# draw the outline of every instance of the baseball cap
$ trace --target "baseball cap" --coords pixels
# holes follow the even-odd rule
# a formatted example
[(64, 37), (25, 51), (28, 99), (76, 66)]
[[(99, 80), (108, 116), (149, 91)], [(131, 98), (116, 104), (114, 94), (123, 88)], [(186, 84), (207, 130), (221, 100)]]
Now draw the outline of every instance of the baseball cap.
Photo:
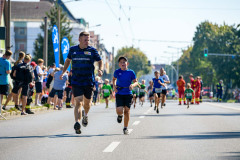
[(37, 64), (33, 61), (29, 64), (34, 67), (35, 66), (37, 66)]
[(129, 61), (128, 60), (126, 57), (122, 56), (120, 57), (119, 57), (118, 61), (119, 63), (121, 59), (124, 59), (125, 61)]

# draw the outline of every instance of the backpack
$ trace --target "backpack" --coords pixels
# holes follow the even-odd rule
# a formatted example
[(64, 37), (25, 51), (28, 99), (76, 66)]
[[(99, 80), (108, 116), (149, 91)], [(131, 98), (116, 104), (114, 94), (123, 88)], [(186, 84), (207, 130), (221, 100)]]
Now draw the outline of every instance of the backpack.
[(12, 70), (10, 74), (10, 77), (14, 80), (17, 78), (13, 76), (14, 71), (16, 70), (17, 66), (14, 65), (12, 68)]
[(21, 82), (29, 83), (32, 82), (32, 77), (33, 79), (32, 75), (30, 65), (23, 64), (19, 64), (17, 67), (16, 71), (16, 75), (15, 80)]

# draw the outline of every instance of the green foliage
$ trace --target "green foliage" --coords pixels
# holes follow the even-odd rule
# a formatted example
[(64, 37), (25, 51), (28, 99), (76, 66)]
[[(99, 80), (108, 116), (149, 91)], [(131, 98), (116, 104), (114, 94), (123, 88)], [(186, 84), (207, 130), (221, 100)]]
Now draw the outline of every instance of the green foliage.
[[(240, 87), (240, 56), (233, 58), (231, 57), (213, 56), (204, 57), (204, 48), (208, 48), (208, 53), (232, 54), (239, 55), (240, 51), (240, 33), (239, 24), (237, 28), (235, 25), (230, 26), (225, 24), (221, 25), (213, 24), (207, 21), (205, 21), (198, 25), (193, 39), (194, 43), (193, 46), (189, 47), (187, 50), (183, 51), (183, 54), (180, 59), (179, 64), (179, 68), (180, 74), (182, 74), (186, 77), (191, 73), (195, 76), (201, 76), (204, 82), (205, 86), (215, 85), (221, 78), (226, 86), (226, 93), (228, 93), (229, 88), (234, 87)], [(228, 94), (225, 94), (225, 99), (228, 98)], [(185, 78), (185, 80), (189, 81), (188, 78)], [(173, 63), (176, 65), (176, 62)]]
[(152, 67), (148, 66), (148, 59), (146, 55), (143, 52), (136, 48), (130, 47), (124, 47), (120, 49), (119, 49), (115, 58), (115, 67), (116, 69), (119, 68), (118, 63), (118, 59), (120, 56), (124, 56), (128, 58), (129, 64), (128, 68), (133, 70), (136, 74), (138, 78), (142, 75), (145, 74), (147, 74), (151, 72), (151, 68)]
[[(52, 36), (52, 29), (54, 25), (57, 25), (57, 19), (58, 11), (57, 7), (59, 7), (57, 4), (53, 7), (52, 7), (49, 13), (45, 13), (48, 18), (48, 65), (49, 65), (55, 62), (53, 47)], [(61, 41), (63, 37), (67, 37), (69, 39), (70, 45), (70, 46), (73, 45), (72, 41), (72, 37), (70, 34), (70, 33), (72, 29), (70, 27), (70, 21), (69, 21), (66, 13), (62, 12), (62, 8), (60, 6), (60, 36), (61, 36), (59, 41), (61, 44)], [(40, 34), (38, 34), (38, 38), (35, 40), (34, 47), (34, 55), (33, 60), (36, 61), (37, 61), (38, 58), (43, 58), (43, 49), (44, 37)], [(44, 32), (44, 23), (42, 23), (42, 24), (40, 27), (43, 32)], [(60, 54), (61, 65), (63, 62), (62, 54)], [(60, 50), (61, 52), (61, 49)]]

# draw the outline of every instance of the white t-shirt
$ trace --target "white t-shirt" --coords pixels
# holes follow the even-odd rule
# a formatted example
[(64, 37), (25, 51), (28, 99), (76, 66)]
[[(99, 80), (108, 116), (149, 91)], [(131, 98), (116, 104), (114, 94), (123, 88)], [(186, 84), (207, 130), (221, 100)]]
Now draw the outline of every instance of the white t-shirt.
[[(162, 77), (160, 74), (160, 78), (164, 79), (162, 80), (165, 81), (169, 81), (169, 78), (165, 73)], [(162, 89), (165, 90), (167, 89), (167, 84), (165, 82), (166, 86), (164, 88), (162, 85)]]
[(54, 68), (50, 68), (48, 72), (50, 75), (54, 70)]
[[(43, 74), (44, 73), (40, 66), (37, 66), (36, 68), (37, 74)], [(38, 76), (40, 77), (39, 82), (43, 82), (43, 75), (40, 75), (42, 76)]]

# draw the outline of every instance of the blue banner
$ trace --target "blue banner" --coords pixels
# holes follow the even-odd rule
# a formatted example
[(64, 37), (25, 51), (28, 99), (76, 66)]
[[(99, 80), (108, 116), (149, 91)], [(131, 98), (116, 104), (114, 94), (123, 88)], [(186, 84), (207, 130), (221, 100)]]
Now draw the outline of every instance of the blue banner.
[[(67, 37), (63, 37), (62, 41), (61, 42), (61, 48), (64, 62), (65, 64), (65, 60), (67, 59), (67, 56), (69, 52), (70, 46), (69, 41)], [(68, 71), (70, 71), (71, 67), (70, 65), (68, 68)]]
[(52, 31), (52, 39), (54, 52), (55, 60), (56, 67), (59, 67), (59, 38), (58, 29), (56, 25), (54, 25)]

